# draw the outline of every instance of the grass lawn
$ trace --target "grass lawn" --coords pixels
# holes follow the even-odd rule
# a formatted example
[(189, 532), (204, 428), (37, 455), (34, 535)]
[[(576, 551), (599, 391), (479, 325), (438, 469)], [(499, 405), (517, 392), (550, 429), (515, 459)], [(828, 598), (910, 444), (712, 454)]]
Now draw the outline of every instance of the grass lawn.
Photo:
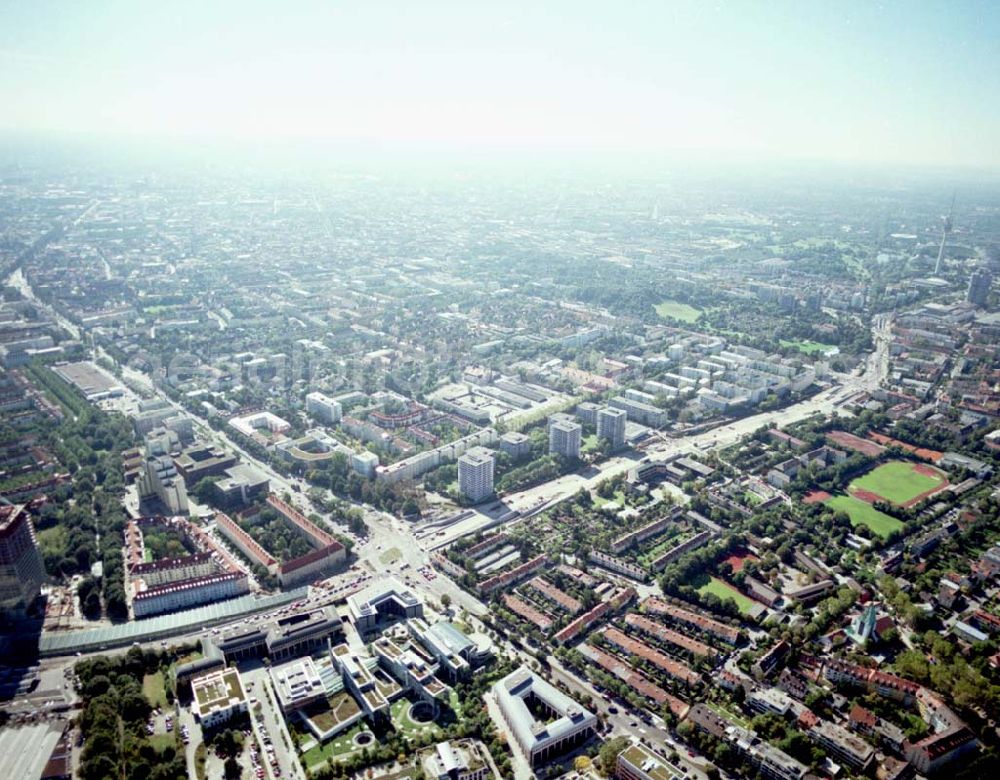
[(178, 659), (174, 663), (174, 667), (180, 666), (202, 658), (203, 654), (199, 651), (195, 650)]
[(167, 734), (157, 734), (149, 737), (149, 741), (154, 749), (159, 753), (161, 753), (168, 747), (177, 747), (177, 739), (173, 733)]
[(153, 674), (148, 674), (143, 677), (143, 692), (145, 697), (152, 707), (159, 707), (163, 708), (168, 706), (165, 685), (164, 675), (161, 670)]
[(393, 547), (382, 553), (380, 557), (380, 562), (385, 565), (390, 565), (399, 560), (402, 556), (401, 551), (397, 548)]
[(595, 508), (601, 508), (607, 505), (615, 503), (613, 499), (605, 498), (595, 493), (593, 496), (593, 500)]
[(591, 434), (584, 437), (581, 443), (581, 452), (586, 453), (594, 451), (598, 447), (599, 440), (596, 434)]
[(360, 748), (353, 741), (355, 736), (363, 731), (369, 731), (366, 721), (361, 721), (347, 731), (343, 732), (322, 745), (317, 745), (302, 754), (302, 759), (307, 768), (312, 769), (327, 761), (344, 755)]
[(849, 490), (864, 490), (878, 495), (895, 504), (903, 505), (920, 495), (941, 485), (945, 480), (943, 476), (918, 473), (914, 468), (915, 464), (905, 461), (892, 461), (881, 465), (864, 475), (852, 481)]
[(645, 565), (672, 547), (676, 545), (681, 534), (672, 529), (655, 538), (656, 544), (648, 550), (641, 553), (638, 557), (640, 563)]
[(879, 511), (866, 502), (848, 495), (839, 495), (827, 500), (825, 503), (832, 508), (845, 512), (850, 519), (853, 526), (864, 525), (883, 538), (887, 538), (890, 533), (903, 527), (902, 522)]
[(409, 710), (413, 703), (404, 697), (391, 704), (390, 709), (393, 723), (401, 733), (411, 735), (439, 730), (433, 722), (427, 723), (419, 723), (413, 720), (409, 716)]
[(671, 318), (688, 323), (694, 323), (701, 314), (701, 310), (687, 304), (672, 300), (666, 300), (655, 306), (655, 309), (658, 315), (663, 318)]
[(734, 714), (732, 711), (724, 708), (712, 701), (706, 701), (705, 704), (708, 708), (717, 714), (733, 722), (740, 727), (749, 729), (751, 725), (747, 719)]
[(605, 498), (596, 494), (594, 496), (594, 503), (597, 508), (600, 508), (606, 505), (618, 505), (620, 508), (626, 506), (626, 496), (623, 490), (617, 490), (611, 498)]
[(716, 577), (711, 577), (708, 583), (703, 585), (697, 589), (700, 594), (713, 593), (722, 600), (728, 599), (733, 601), (742, 614), (749, 614), (756, 606), (755, 602), (722, 580)]
[(326, 731), (356, 715), (360, 709), (350, 694), (342, 691), (335, 694), (326, 701), (306, 708), (303, 712), (321, 731)]
[(786, 348), (793, 348), (806, 354), (823, 353), (836, 347), (835, 345), (831, 345), (809, 340), (788, 340), (782, 339), (779, 343)]
[(207, 746), (203, 743), (199, 743), (195, 750), (195, 765), (197, 777), (197, 780), (205, 780), (206, 771), (205, 767), (207, 760)]

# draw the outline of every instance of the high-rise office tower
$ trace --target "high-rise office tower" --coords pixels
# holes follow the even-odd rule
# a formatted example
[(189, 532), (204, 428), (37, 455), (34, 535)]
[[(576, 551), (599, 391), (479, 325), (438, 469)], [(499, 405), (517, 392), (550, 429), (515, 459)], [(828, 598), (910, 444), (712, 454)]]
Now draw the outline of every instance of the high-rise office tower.
[(987, 302), (993, 278), (991, 272), (986, 268), (981, 267), (974, 270), (969, 280), (967, 292), (967, 301), (978, 306), (984, 306)]
[(24, 505), (2, 505), (0, 509), (0, 615), (7, 619), (23, 618), (39, 597), (41, 586), (45, 576), (43, 563), (38, 547), (33, 526)]

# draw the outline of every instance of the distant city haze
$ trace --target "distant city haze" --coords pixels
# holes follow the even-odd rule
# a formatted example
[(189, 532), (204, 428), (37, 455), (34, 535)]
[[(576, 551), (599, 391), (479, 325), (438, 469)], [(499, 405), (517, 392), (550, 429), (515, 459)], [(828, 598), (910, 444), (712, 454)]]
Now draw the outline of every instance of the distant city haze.
[(71, 136), (115, 143), (317, 144), (336, 148), (416, 152), (663, 156), (673, 158), (875, 163), (996, 170), (1000, 165), (1000, 6), (995, 2), (549, 2), (170, 2), (8, 2), (0, 4), (0, 133), (5, 139)]

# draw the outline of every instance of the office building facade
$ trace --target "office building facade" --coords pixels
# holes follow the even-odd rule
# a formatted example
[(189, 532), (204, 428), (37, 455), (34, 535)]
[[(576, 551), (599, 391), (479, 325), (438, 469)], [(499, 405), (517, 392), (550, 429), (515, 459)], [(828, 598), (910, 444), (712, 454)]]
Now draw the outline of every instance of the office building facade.
[[(588, 741), (596, 734), (598, 723), (596, 716), (527, 668), (523, 666), (495, 684), (492, 689), (510, 743), (519, 750), (532, 767), (540, 766)], [(542, 720), (536, 719), (536, 714), (543, 714)]]
[(143, 470), (138, 481), (140, 498), (146, 500), (157, 498), (170, 514), (186, 514), (188, 510), (188, 500), (184, 481), (178, 474), (170, 457), (165, 455), (146, 458)]
[(993, 278), (991, 272), (985, 268), (977, 268), (972, 274), (969, 280), (967, 291), (967, 301), (977, 306), (985, 306), (988, 299)]
[(24, 506), (6, 506), (0, 506), (0, 617), (7, 619), (23, 618), (31, 609), (39, 597), (41, 585), (45, 576), (43, 564), (32, 523)]

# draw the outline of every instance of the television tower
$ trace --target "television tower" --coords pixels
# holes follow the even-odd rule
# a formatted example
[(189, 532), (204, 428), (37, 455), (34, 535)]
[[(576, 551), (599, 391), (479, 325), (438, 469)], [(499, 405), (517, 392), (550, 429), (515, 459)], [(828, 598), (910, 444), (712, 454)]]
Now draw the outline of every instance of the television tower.
[(955, 199), (954, 192), (948, 215), (943, 217), (942, 224), (942, 237), (938, 255), (934, 271), (935, 276), (939, 275), (941, 265), (943, 257), (946, 241), (952, 230), (953, 226), (953, 215)]

